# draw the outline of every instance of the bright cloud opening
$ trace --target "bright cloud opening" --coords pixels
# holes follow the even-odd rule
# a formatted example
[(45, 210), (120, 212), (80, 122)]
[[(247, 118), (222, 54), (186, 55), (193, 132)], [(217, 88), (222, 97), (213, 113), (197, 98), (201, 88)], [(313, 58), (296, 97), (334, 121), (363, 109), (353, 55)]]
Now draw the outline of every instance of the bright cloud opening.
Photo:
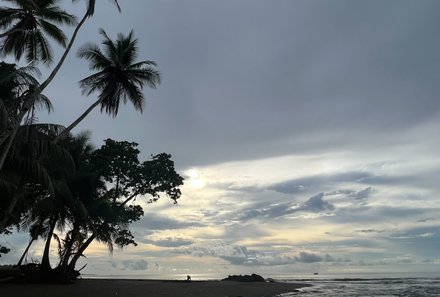
[(194, 189), (201, 189), (205, 187), (206, 183), (202, 178), (200, 172), (197, 168), (194, 168), (187, 170), (185, 173), (188, 178), (188, 179), (187, 183)]

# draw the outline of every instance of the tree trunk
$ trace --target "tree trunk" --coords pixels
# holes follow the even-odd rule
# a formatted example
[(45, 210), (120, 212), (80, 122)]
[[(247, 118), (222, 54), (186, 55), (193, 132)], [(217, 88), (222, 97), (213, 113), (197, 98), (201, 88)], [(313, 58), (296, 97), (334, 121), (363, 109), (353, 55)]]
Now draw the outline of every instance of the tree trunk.
[(18, 268), (19, 267), (21, 266), (24, 259), (28, 253), (29, 249), (34, 241), (34, 237), (33, 239), (32, 236), (29, 242), (27, 247), (26, 248), (19, 261), (17, 264)]
[(93, 233), (81, 247), (80, 247), (75, 255), (70, 262), (68, 266), (68, 272), (70, 273), (74, 271), (76, 264), (76, 263), (81, 256), (87, 248), (96, 237), (96, 233)]
[(70, 258), (72, 254), (73, 245), (77, 239), (79, 231), (79, 226), (78, 228), (74, 225), (69, 239), (66, 236), (66, 243), (64, 247), (64, 252), (59, 264), (58, 267), (64, 273), (66, 272)]
[(61, 133), (56, 137), (55, 142), (60, 141), (58, 140), (64, 137), (84, 119), (94, 108), (102, 102), (102, 99), (99, 99), (91, 105), (83, 114), (70, 125)]
[(116, 178), (116, 184), (115, 193), (113, 199), (113, 206), (117, 205), (116, 204), (117, 198), (118, 198), (119, 190), (119, 179), (120, 181), (119, 174)]
[(82, 26), (85, 22), (86, 20), (89, 16), (87, 12), (85, 14), (75, 29), (73, 34), (68, 45), (67, 46), (60, 60), (46, 80), (40, 85), (40, 92), (42, 92), (50, 83), (55, 77), (63, 64), (67, 56), (71, 49), (79, 31)]
[(41, 269), (46, 271), (51, 269), (50, 258), (50, 247), (51, 241), (54, 231), (56, 225), (56, 221), (57, 221), (55, 217), (51, 217), (53, 218), (50, 221), (50, 228), (48, 232), (48, 235), (46, 240), (45, 247), (41, 264)]

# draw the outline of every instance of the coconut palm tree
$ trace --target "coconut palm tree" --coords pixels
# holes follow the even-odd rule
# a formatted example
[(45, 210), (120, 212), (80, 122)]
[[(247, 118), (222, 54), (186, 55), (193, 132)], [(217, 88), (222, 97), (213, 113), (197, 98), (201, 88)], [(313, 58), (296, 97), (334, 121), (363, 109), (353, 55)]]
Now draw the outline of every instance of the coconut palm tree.
[[(28, 93), (24, 98), (20, 112), (16, 115), (11, 128), (7, 133), (8, 140), (0, 152), (0, 170), (2, 170), (7, 155), (17, 134), (18, 130), (23, 119), (27, 113), (32, 107), (37, 99), (46, 87), (53, 81), (63, 64), (74, 43), (77, 35), (80, 29), (87, 19), (93, 16), (95, 9), (96, 0), (87, 0), (87, 9), (83, 17), (76, 27), (70, 40), (62, 56), (46, 80), (31, 92)], [(11, 43), (13, 44), (20, 45), (15, 41), (13, 41), (11, 35), (26, 32), (21, 28), (9, 28), (9, 27), (14, 21), (14, 14), (11, 15), (6, 14), (2, 21), (2, 16), (0, 13), (0, 27), (8, 28), (8, 30), (0, 35), (0, 38), (5, 37), (8, 39), (11, 38)], [(26, 8), (31, 11), (38, 10), (39, 3), (55, 3), (60, 0), (6, 0), (14, 3), (19, 7)], [(121, 11), (117, 0), (111, 1), (116, 5), (119, 11)], [(5, 141), (6, 137), (2, 136), (0, 139), (0, 145)], [(54, 29), (48, 21), (45, 26)], [(28, 17), (36, 19), (35, 15)], [(58, 8), (54, 11), (63, 11)], [(52, 14), (51, 17), (56, 17), (56, 14)], [(51, 8), (57, 7), (52, 4)], [(40, 39), (39, 44), (43, 44)]]
[[(67, 46), (65, 51), (57, 64), (54, 68), (51, 73), (45, 81), (41, 84), (40, 91), (44, 90), (54, 78), (63, 64), (75, 41), (78, 33), (81, 28), (87, 19), (91, 18), (94, 14), (96, 2), (96, 0), (87, 0), (87, 9), (84, 15), (80, 21), (77, 25)], [(111, 0), (117, 7), (119, 12), (122, 11), (117, 0)], [(72, 0), (72, 2), (76, 2), (79, 0)]]
[(32, 225), (29, 230), (30, 239), (27, 246), (19, 260), (17, 264), (17, 266), (21, 266), (26, 257), (28, 253), (30, 248), (34, 241), (38, 239), (38, 237), (42, 235), (43, 231), (42, 225), (39, 223), (35, 223), (37, 224)]
[[(24, 101), (24, 97), (30, 92), (37, 87), (39, 83), (37, 78), (41, 75), (38, 68), (31, 66), (21, 67), (17, 67), (16, 64), (11, 64), (0, 61), (0, 128), (6, 128), (11, 125), (17, 114), (19, 112)], [(49, 100), (43, 95), (36, 97), (36, 107), (45, 107), (49, 113), (52, 109), (52, 106)]]
[(58, 125), (40, 124), (36, 125), (32, 123), (33, 117), (33, 109), (41, 107), (46, 108), (49, 112), (52, 108), (49, 99), (43, 95), (37, 96), (29, 113), (29, 116), (25, 124), (20, 126), (17, 130), (18, 137), (11, 139), (8, 131), (12, 128), (16, 114), (20, 112), (26, 94), (32, 90), (39, 83), (32, 74), (38, 74), (38, 70), (32, 67), (17, 68), (15, 64), (9, 64), (2, 62), (0, 64), (0, 104), (1, 108), (0, 119), (1, 124), (0, 133), (0, 150), (10, 143), (11, 146), (7, 155), (4, 155), (2, 161), (4, 165), (0, 173), (0, 186), (4, 192), (2, 196), (4, 204), (0, 208), (2, 213), (0, 221), (0, 230), (4, 230), (8, 222), (15, 214), (17, 207), (27, 194), (26, 185), (31, 182), (38, 183), (46, 186), (49, 191), (53, 191), (50, 178), (41, 162), (41, 157), (49, 153), (60, 152), (60, 148), (51, 142), (57, 134), (55, 130), (60, 130)]
[(8, 0), (16, 6), (15, 8), (7, 7), (0, 8), (0, 28), (7, 30), (0, 35), (4, 40), (0, 48), (3, 55), (13, 54), (16, 60), (20, 60), (23, 54), (28, 62), (36, 62), (41, 61), (45, 63), (50, 64), (53, 60), (52, 50), (47, 37), (49, 37), (65, 48), (67, 39), (63, 31), (58, 28), (59, 25), (74, 25), (76, 22), (75, 17), (63, 10), (58, 6), (59, 0)]
[(82, 115), (63, 131), (60, 137), (64, 136), (83, 120), (96, 106), (101, 105), (101, 110), (114, 117), (117, 115), (120, 104), (129, 101), (133, 104), (134, 108), (142, 112), (144, 104), (144, 96), (142, 90), (145, 84), (154, 89), (160, 82), (160, 76), (157, 70), (155, 69), (156, 63), (152, 61), (146, 60), (138, 62), (135, 61), (138, 54), (137, 39), (134, 38), (134, 32), (132, 31), (126, 36), (120, 33), (117, 37), (116, 41), (111, 40), (103, 29), (99, 30), (103, 38), (103, 51), (95, 44), (91, 43), (87, 44), (80, 49), (78, 53), (78, 57), (87, 59), (90, 63), (90, 68), (98, 71), (80, 81), (80, 85), (86, 95), (90, 95), (96, 91), (100, 92), (97, 99)]
[[(52, 131), (57, 130), (55, 125), (34, 124), (20, 127), (19, 133), (0, 173), (0, 190), (3, 202), (0, 206), (0, 232), (8, 226), (18, 217), (20, 217), (22, 213), (27, 211), (30, 207), (27, 203), (34, 204), (38, 199), (28, 198), (36, 193), (34, 184), (38, 186), (38, 196), (42, 197), (46, 195), (53, 196), (55, 191), (52, 174), (48, 170), (45, 160), (50, 157), (52, 161), (62, 165), (61, 168), (68, 171), (73, 171), (74, 167), (71, 155), (62, 147), (53, 143), (54, 136)], [(42, 195), (39, 188), (45, 189)]]

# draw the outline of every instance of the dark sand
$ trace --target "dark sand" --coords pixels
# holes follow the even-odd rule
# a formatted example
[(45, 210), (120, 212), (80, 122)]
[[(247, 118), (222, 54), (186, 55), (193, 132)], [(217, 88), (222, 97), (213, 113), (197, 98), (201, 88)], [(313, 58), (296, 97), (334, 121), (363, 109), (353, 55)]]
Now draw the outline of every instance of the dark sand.
[(75, 284), (67, 285), (35, 284), (0, 284), (0, 296), (15, 297), (105, 297), (117, 296), (124, 297), (142, 297), (167, 296), (190, 297), (250, 297), (275, 296), (282, 293), (292, 292), (299, 288), (307, 286), (302, 284), (272, 283), (253, 283), (210, 281), (201, 281), (185, 282), (179, 281), (133, 280), (78, 280)]

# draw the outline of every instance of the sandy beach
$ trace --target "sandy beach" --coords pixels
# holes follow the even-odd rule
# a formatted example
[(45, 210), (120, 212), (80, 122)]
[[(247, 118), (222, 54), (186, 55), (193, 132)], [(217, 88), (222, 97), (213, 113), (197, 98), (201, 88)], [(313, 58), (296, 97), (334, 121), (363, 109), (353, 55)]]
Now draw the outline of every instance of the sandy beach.
[(16, 297), (30, 296), (39, 297), (86, 297), (90, 296), (95, 297), (102, 297), (119, 296), (123, 297), (158, 296), (201, 297), (250, 297), (275, 296), (283, 293), (292, 292), (299, 288), (306, 286), (301, 284), (273, 283), (254, 283), (210, 281), (194, 281), (190, 282), (172, 281), (148, 280), (78, 280), (75, 284), (67, 285), (35, 284), (0, 284), (0, 290), (1, 296)]

